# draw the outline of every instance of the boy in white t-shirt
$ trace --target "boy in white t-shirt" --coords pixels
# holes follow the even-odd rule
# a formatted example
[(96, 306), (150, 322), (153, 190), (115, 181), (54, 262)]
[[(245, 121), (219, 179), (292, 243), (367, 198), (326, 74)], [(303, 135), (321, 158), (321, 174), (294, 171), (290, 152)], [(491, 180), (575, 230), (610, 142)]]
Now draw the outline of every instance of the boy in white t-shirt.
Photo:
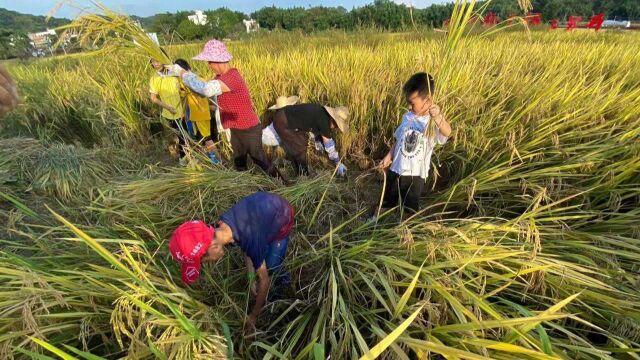
[(395, 142), (381, 163), (382, 169), (391, 166), (387, 173), (387, 182), (384, 191), (382, 208), (387, 209), (395, 207), (400, 203), (404, 208), (404, 218), (414, 214), (419, 210), (419, 199), (429, 173), (432, 153), (436, 144), (443, 145), (451, 134), (451, 127), (442, 114), (439, 107), (432, 102), (432, 95), (435, 89), (434, 78), (430, 75), (423, 72), (412, 75), (403, 87), (403, 92), (411, 110), (403, 116), (402, 121), (394, 133)]

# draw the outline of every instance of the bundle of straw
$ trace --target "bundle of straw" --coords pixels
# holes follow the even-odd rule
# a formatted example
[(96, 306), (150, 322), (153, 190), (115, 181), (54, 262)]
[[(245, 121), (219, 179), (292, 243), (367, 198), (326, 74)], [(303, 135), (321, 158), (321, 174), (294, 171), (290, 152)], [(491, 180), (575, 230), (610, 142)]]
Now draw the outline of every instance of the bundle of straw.
[[(171, 63), (171, 60), (158, 44), (144, 31), (140, 24), (126, 15), (113, 11), (97, 1), (91, 1), (97, 11), (90, 12), (82, 8), (79, 16), (70, 23), (56, 28), (64, 32), (56, 44), (57, 47), (70, 35), (74, 34), (78, 36), (79, 41), (82, 46), (102, 46), (101, 51), (107, 51), (122, 48), (132, 48), (134, 52), (154, 58), (165, 64)], [(73, 4), (73, 0), (63, 0), (56, 4), (47, 17), (51, 18), (64, 4)]]

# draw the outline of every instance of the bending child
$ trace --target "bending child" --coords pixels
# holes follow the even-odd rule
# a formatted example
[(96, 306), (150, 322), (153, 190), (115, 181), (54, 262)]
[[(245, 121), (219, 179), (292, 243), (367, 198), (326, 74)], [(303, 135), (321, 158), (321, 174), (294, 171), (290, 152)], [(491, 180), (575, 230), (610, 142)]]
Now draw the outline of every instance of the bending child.
[(245, 323), (245, 332), (252, 335), (255, 331), (256, 322), (267, 299), (273, 276), (275, 288), (281, 288), (289, 283), (289, 277), (282, 267), (291, 231), (294, 224), (294, 209), (287, 200), (276, 194), (265, 192), (257, 192), (242, 199), (221, 216), (214, 228), (201, 221), (190, 221), (179, 226), (174, 232), (169, 244), (170, 251), (175, 260), (180, 263), (183, 283), (192, 284), (197, 280), (200, 274), (201, 262), (216, 262), (224, 256), (226, 244), (240, 246), (244, 254), (248, 274), (257, 274), (258, 284), (252, 284), (252, 294), (255, 298), (255, 304)]

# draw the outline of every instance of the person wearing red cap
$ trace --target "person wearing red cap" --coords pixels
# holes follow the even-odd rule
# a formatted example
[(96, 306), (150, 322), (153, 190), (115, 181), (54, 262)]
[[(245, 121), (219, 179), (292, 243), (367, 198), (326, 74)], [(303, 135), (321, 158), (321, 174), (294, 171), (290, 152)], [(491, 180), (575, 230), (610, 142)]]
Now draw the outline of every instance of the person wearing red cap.
[(249, 334), (254, 333), (257, 319), (266, 301), (271, 283), (270, 274), (275, 277), (276, 285), (282, 286), (288, 284), (289, 278), (282, 266), (294, 220), (294, 209), (287, 200), (276, 194), (265, 192), (257, 192), (242, 199), (221, 216), (215, 227), (210, 226), (201, 221), (190, 221), (182, 224), (175, 230), (169, 243), (170, 251), (173, 257), (181, 266), (182, 281), (188, 284), (194, 283), (200, 276), (202, 262), (216, 262), (224, 256), (226, 244), (240, 246), (245, 255), (245, 261), (249, 275), (257, 273), (258, 284), (252, 284), (252, 293), (255, 297), (255, 304), (245, 323), (245, 331)]

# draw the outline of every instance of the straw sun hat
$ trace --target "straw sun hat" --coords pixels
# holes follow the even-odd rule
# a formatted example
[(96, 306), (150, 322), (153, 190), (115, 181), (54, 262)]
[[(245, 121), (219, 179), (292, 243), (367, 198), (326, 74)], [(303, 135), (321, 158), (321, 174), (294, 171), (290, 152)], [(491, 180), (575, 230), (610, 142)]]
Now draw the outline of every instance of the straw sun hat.
[(285, 96), (281, 96), (276, 99), (276, 104), (270, 107), (269, 106), (269, 110), (277, 110), (285, 107), (288, 106), (296, 104), (299, 100), (299, 97), (294, 95), (294, 96), (287, 97)]
[(341, 132), (345, 133), (349, 131), (349, 126), (347, 122), (349, 117), (349, 112), (348, 108), (344, 106), (340, 106), (333, 108), (328, 106), (324, 106), (325, 109), (334, 120)]
[[(343, 106), (334, 107), (324, 106), (324, 107), (327, 112), (333, 119), (341, 132), (346, 132), (349, 130), (349, 126), (347, 122), (349, 117), (349, 111), (347, 107)], [(276, 104), (268, 108), (270, 110), (277, 110), (289, 106), (296, 104), (299, 100), (299, 96), (292, 96), (288, 97), (284, 96), (279, 96), (276, 101)]]

